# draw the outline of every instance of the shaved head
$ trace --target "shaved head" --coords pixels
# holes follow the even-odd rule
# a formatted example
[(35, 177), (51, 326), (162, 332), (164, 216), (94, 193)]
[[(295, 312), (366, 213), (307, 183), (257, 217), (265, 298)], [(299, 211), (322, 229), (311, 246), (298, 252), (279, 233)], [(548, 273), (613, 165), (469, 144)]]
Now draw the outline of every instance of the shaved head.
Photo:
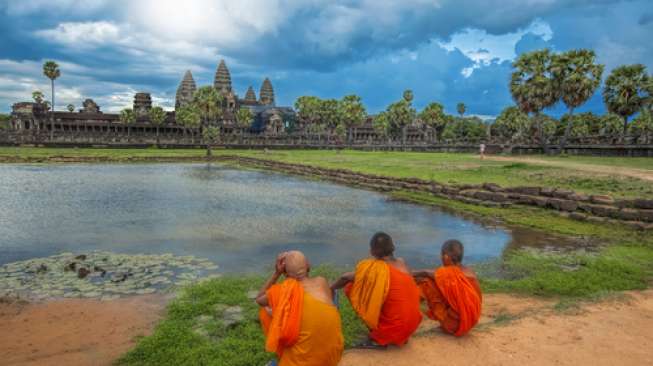
[(463, 245), (460, 241), (456, 240), (447, 240), (442, 244), (441, 252), (442, 256), (447, 255), (451, 260), (453, 264), (459, 264), (462, 262), (464, 254), (464, 249)]
[(377, 258), (381, 258), (393, 255), (395, 248), (392, 238), (388, 234), (381, 232), (377, 232), (372, 238), (370, 242), (370, 249), (373, 256)]
[(308, 260), (302, 252), (294, 250), (286, 253), (284, 257), (285, 269), (286, 276), (297, 279), (301, 279), (307, 276), (308, 272), (309, 266)]

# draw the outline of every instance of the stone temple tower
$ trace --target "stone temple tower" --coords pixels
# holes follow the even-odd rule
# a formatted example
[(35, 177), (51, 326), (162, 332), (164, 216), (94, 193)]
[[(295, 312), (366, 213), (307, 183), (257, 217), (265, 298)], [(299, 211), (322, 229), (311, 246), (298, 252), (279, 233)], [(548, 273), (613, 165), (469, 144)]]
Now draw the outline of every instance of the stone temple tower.
[(253, 86), (249, 86), (245, 95), (245, 101), (252, 104), (256, 104), (257, 100), (256, 95), (252, 87)]
[(192, 102), (193, 96), (197, 88), (191, 72), (189, 69), (185, 74), (177, 89), (176, 94), (176, 98), (175, 109), (177, 109), (186, 106)]
[(265, 78), (265, 79), (262, 84), (259, 95), (260, 99), (260, 104), (265, 105), (269, 105), (274, 106), (275, 104), (274, 90), (270, 81), (269, 78)]
[(146, 117), (152, 107), (152, 101), (150, 93), (143, 92), (135, 93), (133, 104), (133, 110), (137, 117)]
[(221, 60), (219, 64), (215, 75), (214, 82), (214, 87), (218, 92), (227, 93), (231, 92), (232, 88), (230, 73), (226, 65), (224, 60)]

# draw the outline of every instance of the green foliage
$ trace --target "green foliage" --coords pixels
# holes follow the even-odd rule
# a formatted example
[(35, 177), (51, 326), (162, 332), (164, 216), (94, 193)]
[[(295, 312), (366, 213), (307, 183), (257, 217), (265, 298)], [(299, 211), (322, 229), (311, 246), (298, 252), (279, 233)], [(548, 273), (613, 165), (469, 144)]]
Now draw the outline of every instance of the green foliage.
[(604, 65), (594, 63), (596, 58), (594, 51), (585, 49), (572, 50), (559, 54), (553, 55), (551, 68), (553, 76), (560, 91), (561, 98), (565, 105), (571, 110), (578, 107), (586, 102), (594, 93), (600, 85)]
[(637, 117), (633, 121), (629, 126), (630, 130), (630, 134), (641, 138), (643, 137), (645, 143), (650, 143), (650, 138), (653, 134), (653, 112), (649, 109), (643, 109)]
[(627, 131), (628, 118), (632, 115), (641, 110), (650, 97), (648, 90), (650, 87), (649, 77), (646, 72), (646, 66), (639, 64), (633, 65), (626, 65), (613, 69), (605, 82), (603, 93), (604, 102), (609, 112), (619, 115), (623, 120), (623, 126), (622, 133), (625, 135)]
[(39, 104), (43, 103), (44, 99), (44, 96), (42, 92), (37, 90), (32, 92), (32, 97), (35, 103)]
[(402, 98), (401, 100), (388, 106), (385, 112), (389, 123), (389, 131), (391, 136), (397, 136), (401, 135), (402, 131), (416, 119), (416, 112), (411, 103)]
[(404, 91), (402, 96), (405, 101), (411, 104), (414, 98), (414, 95), (412, 91), (412, 90), (408, 90), (410, 89)]
[(236, 120), (239, 127), (244, 128), (250, 128), (254, 117), (250, 109), (249, 108), (241, 107), (236, 113)]
[(0, 114), (0, 130), (7, 129), (8, 129), (10, 124), (11, 116), (6, 114)]
[(136, 116), (132, 108), (126, 108), (120, 111), (120, 120), (123, 124), (128, 125), (134, 124), (136, 120)]
[(473, 142), (477, 142), (484, 138), (486, 135), (485, 129), (486, 127), (482, 120), (477, 117), (465, 118), (455, 117), (457, 118), (451, 118), (451, 122), (448, 122), (441, 137), (446, 140), (463, 140)]
[(300, 96), (296, 101), (294, 106), (297, 114), (297, 117), (300, 123), (305, 126), (309, 126), (315, 123), (319, 120), (320, 99), (314, 96)]
[(381, 135), (385, 136), (389, 135), (390, 131), (390, 123), (387, 112), (381, 112), (374, 117), (373, 122), (373, 126), (376, 132)]
[[(245, 277), (230, 276), (202, 282), (184, 289), (179, 297), (168, 306), (167, 316), (156, 328), (152, 335), (141, 339), (135, 348), (126, 354), (118, 361), (118, 365), (154, 365), (158, 366), (175, 365), (213, 365), (238, 366), (263, 365), (271, 359), (273, 355), (265, 352), (264, 339), (258, 319), (258, 305), (246, 296), (248, 292), (258, 290), (264, 281), (264, 277), (260, 275)], [(366, 333), (365, 326), (360, 322), (346, 299), (342, 296), (340, 300), (340, 311), (345, 342), (347, 348)], [(217, 304), (242, 306), (245, 321), (235, 326), (227, 328), (221, 324), (219, 311), (215, 310)], [(207, 326), (208, 338), (193, 331), (198, 328), (196, 318), (203, 315), (213, 317)], [(319, 266), (312, 270), (313, 275), (333, 279), (339, 272), (330, 267)]]
[(418, 117), (423, 123), (432, 128), (435, 129), (438, 139), (440, 139), (447, 123), (451, 119), (444, 113), (444, 108), (441, 104), (436, 102), (433, 102), (428, 105), (419, 113)]
[(320, 101), (317, 115), (321, 124), (330, 131), (334, 130), (343, 120), (338, 100), (334, 99), (328, 99)]
[(510, 89), (511, 94), (517, 105), (524, 113), (538, 113), (556, 103), (559, 96), (559, 92), (557, 88), (555, 79), (551, 71), (552, 55), (548, 49), (535, 51), (521, 54), (513, 64), (513, 66), (516, 70), (511, 74)]
[(59, 66), (56, 62), (52, 61), (46, 61), (43, 66), (43, 73), (48, 79), (53, 80), (57, 79), (60, 75), (60, 71)]
[(193, 130), (199, 128), (201, 124), (201, 116), (199, 110), (193, 104), (179, 108), (175, 113), (175, 117), (177, 122), (186, 128)]
[(466, 105), (463, 103), (461, 102), (457, 104), (456, 109), (461, 118), (462, 117), (463, 117), (466, 111)]
[(494, 136), (496, 134), (502, 137), (513, 140), (520, 140), (529, 137), (529, 131), (531, 127), (531, 122), (528, 116), (518, 108), (513, 106), (504, 109), (496, 119), (492, 127)]
[(620, 134), (622, 130), (622, 119), (618, 115), (611, 113), (603, 115), (600, 119), (601, 129), (600, 134), (608, 136)]
[(192, 105), (197, 109), (204, 124), (214, 124), (218, 119), (222, 118), (223, 113), (222, 106), (223, 99), (222, 95), (211, 86), (205, 86), (200, 88), (194, 93)]
[(202, 133), (202, 137), (207, 144), (215, 144), (220, 136), (220, 130), (218, 127), (212, 126), (208, 126), (203, 129)]
[(157, 126), (157, 127), (161, 125), (165, 122), (167, 115), (166, 111), (162, 108), (158, 106), (155, 106), (149, 110), (149, 119), (151, 124)]
[(347, 128), (363, 124), (367, 115), (366, 109), (362, 102), (361, 98), (356, 95), (348, 95), (343, 97), (340, 103), (339, 107), (341, 112), (343, 125)]
[(68, 104), (67, 106), (67, 110), (72, 113), (73, 111), (74, 113), (75, 108), (76, 107), (72, 104)]

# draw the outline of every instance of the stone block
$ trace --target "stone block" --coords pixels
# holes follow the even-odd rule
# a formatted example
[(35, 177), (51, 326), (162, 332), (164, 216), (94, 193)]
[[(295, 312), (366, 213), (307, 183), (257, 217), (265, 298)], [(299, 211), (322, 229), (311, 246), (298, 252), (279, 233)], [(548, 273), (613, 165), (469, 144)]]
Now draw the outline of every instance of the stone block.
[(618, 219), (631, 221), (640, 219), (639, 218), (639, 211), (634, 209), (627, 208), (623, 208), (617, 212)]
[(553, 197), (559, 198), (563, 198), (565, 199), (569, 197), (574, 194), (575, 194), (575, 192), (570, 190), (558, 188), (553, 191)]
[(553, 196), (554, 189), (549, 187), (544, 187), (540, 189), (540, 194), (544, 196), (551, 197)]
[(586, 202), (590, 201), (589, 196), (583, 194), (575, 193), (571, 195), (567, 198), (569, 199), (580, 202)]
[(653, 222), (653, 210), (640, 209), (638, 214), (639, 218), (640, 221), (649, 222)]
[(534, 187), (523, 186), (519, 187), (513, 187), (509, 189), (512, 192), (529, 195), (535, 196), (540, 195), (541, 191), (541, 187)]
[(540, 207), (546, 207), (548, 202), (548, 199), (544, 197), (535, 196), (534, 198), (533, 196), (533, 201), (535, 204), (536, 205)]
[(610, 205), (614, 204), (614, 200), (612, 197), (605, 195), (591, 195), (589, 200), (593, 203), (603, 205)]
[(653, 200), (647, 199), (635, 199), (633, 202), (633, 204), (635, 208), (644, 209), (653, 209)]
[(605, 217), (615, 217), (619, 210), (619, 209), (613, 206), (603, 205), (592, 205), (591, 210), (591, 212), (595, 215)]
[(582, 221), (586, 221), (587, 219), (587, 215), (582, 213), (576, 212), (572, 212), (569, 217), (575, 220)]
[(502, 192), (503, 190), (500, 186), (494, 183), (484, 183), (482, 187), (483, 187), (483, 189), (493, 192)]
[(547, 205), (561, 211), (565, 211), (570, 212), (574, 211), (578, 208), (578, 204), (576, 201), (557, 198), (552, 198), (548, 200)]

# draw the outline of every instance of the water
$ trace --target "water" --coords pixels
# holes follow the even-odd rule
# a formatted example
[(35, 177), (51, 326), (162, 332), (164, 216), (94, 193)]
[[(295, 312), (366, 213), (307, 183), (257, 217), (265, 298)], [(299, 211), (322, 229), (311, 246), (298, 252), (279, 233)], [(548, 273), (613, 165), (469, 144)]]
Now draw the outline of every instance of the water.
[(514, 235), (505, 229), (492, 229), (450, 214), (415, 205), (389, 201), (381, 194), (266, 172), (238, 170), (218, 165), (194, 164), (80, 164), (76, 165), (0, 165), (0, 264), (65, 252), (83, 253), (94, 249), (125, 253), (173, 254), (205, 257), (215, 262), (225, 271), (250, 272), (271, 266), (276, 253), (293, 248), (304, 251), (312, 262), (351, 265), (367, 254), (369, 239), (374, 232), (382, 230), (392, 235), (397, 245), (397, 254), (416, 267), (437, 265), (439, 245), (446, 239), (457, 238), (465, 244), (467, 262), (476, 262), (499, 256), (507, 246), (544, 245), (553, 240), (543, 236), (533, 241), (529, 235)]

